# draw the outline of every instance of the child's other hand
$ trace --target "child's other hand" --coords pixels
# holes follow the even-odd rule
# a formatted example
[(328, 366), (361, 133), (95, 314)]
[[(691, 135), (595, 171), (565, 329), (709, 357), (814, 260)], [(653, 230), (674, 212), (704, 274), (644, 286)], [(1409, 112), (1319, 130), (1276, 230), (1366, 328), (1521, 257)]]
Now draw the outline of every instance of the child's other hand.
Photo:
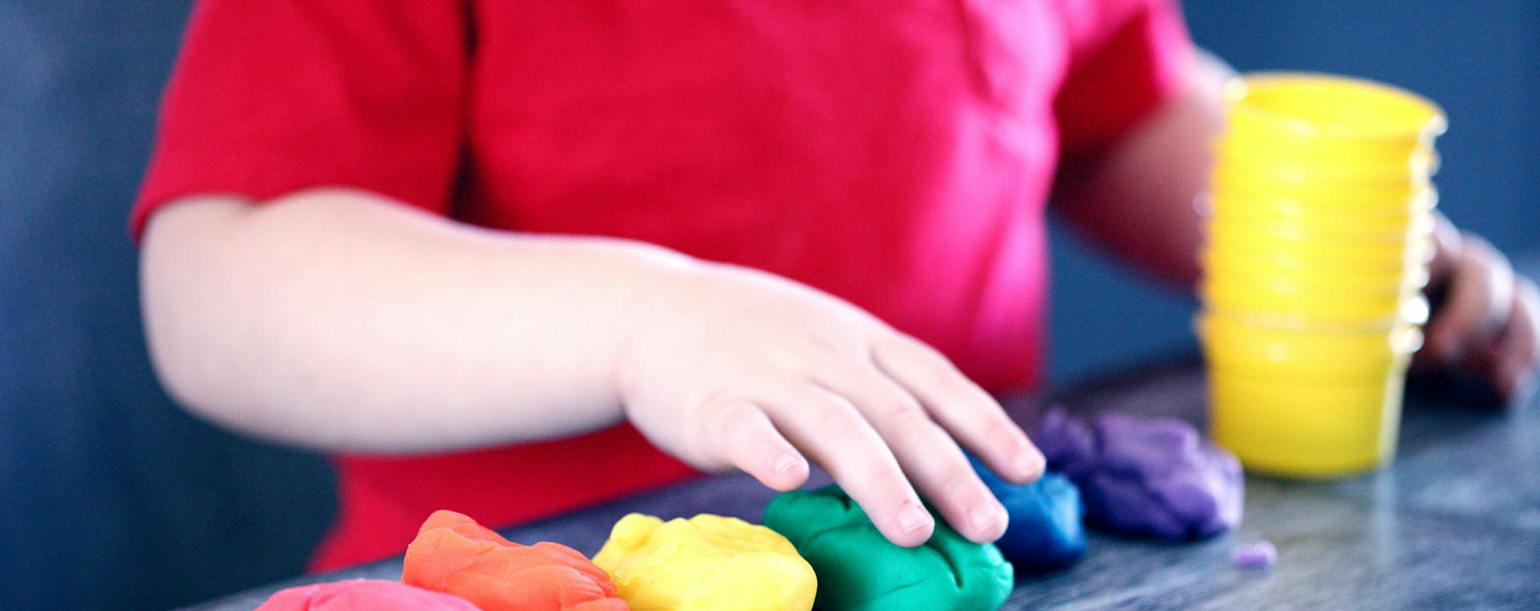
[(1432, 278), (1429, 291), (1440, 298), (1427, 327), (1425, 347), (1418, 355), (1421, 364), (1466, 372), (1478, 376), (1492, 387), (1503, 402), (1522, 402), (1533, 394), (1540, 355), (1540, 292), (1533, 281), (1515, 274), (1507, 258), (1486, 241), (1473, 234), (1462, 234), (1441, 218), (1436, 235), (1438, 253), (1431, 266)]
[(615, 368), (629, 420), (657, 444), (698, 467), (712, 469), (738, 467), (776, 490), (790, 490), (803, 484), (810, 470), (805, 456), (819, 462), (866, 511), (878, 529), (897, 545), (916, 546), (930, 537), (935, 524), (914, 491), (916, 486), (960, 534), (979, 543), (998, 539), (1008, 522), (1005, 511), (972, 470), (954, 436), (1001, 474), (1021, 484), (1035, 479), (1043, 470), (1044, 458), (990, 396), (968, 380), (937, 352), (845, 302), (792, 281), (743, 268), (703, 263), (668, 270), (636, 303)]

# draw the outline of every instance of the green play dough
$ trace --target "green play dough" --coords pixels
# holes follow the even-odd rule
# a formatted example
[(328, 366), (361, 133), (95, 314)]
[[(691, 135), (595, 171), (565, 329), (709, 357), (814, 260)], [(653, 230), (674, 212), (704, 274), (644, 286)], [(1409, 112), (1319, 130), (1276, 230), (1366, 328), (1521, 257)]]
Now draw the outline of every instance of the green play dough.
[(781, 494), (769, 502), (763, 524), (785, 536), (814, 569), (819, 583), (814, 607), (821, 611), (994, 611), (1006, 600), (1013, 586), (1013, 569), (993, 544), (980, 545), (967, 540), (945, 525), (938, 522), (934, 535), (922, 547), (903, 548), (887, 541), (856, 503), (835, 485), (812, 491), (795, 491)]

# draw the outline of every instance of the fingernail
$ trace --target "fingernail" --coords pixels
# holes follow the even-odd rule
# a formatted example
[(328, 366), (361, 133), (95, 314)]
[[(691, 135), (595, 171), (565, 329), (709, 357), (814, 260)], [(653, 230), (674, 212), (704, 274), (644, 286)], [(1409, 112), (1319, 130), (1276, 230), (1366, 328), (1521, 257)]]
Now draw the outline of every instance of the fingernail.
[(929, 513), (920, 505), (910, 501), (897, 515), (897, 523), (900, 530), (903, 534), (912, 534), (926, 528), (932, 519)]
[(773, 467), (776, 473), (782, 475), (789, 473), (794, 468), (797, 463), (797, 459), (789, 454), (781, 454), (774, 462)]
[(974, 507), (970, 512), (969, 519), (971, 524), (974, 529), (979, 532), (986, 532), (991, 530), (1004, 516), (1004, 512), (1003, 508), (989, 504), (982, 504)]

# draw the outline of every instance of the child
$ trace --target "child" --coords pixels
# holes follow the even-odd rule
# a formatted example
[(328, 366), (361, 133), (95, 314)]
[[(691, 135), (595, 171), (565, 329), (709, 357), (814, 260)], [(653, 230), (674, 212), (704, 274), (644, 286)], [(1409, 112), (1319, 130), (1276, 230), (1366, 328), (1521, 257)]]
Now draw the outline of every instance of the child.
[[(966, 538), (989, 542), (1004, 531), (1004, 511), (968, 467), (961, 445), (1014, 482), (1032, 481), (1043, 458), (989, 395), (1037, 381), (1046, 276), (1043, 206), (1051, 198), (1099, 240), (1147, 268), (1183, 282), (1195, 279), (1199, 224), (1191, 205), (1206, 176), (1205, 143), (1220, 125), (1222, 65), (1195, 55), (1174, 7), (1161, 0), (838, 2), (715, 0), (707, 2), (410, 2), (399, 0), (207, 0), (198, 5), (165, 100), (157, 148), (132, 222), (143, 247), (143, 296), (151, 349), (163, 382), (190, 410), (240, 432), (338, 453), (341, 516), (313, 564), (328, 569), (399, 552), (431, 509), (453, 507), (502, 527), (708, 471), (738, 468), (780, 491), (802, 484), (812, 459), (830, 471), (895, 544), (920, 544), (935, 527), (921, 496)], [(1514, 280), (1500, 254), (1445, 227), (1439, 269), (1453, 296), (1429, 331), (1430, 347), (1453, 363), (1476, 364), (1510, 392), (1533, 377), (1535, 288)]]

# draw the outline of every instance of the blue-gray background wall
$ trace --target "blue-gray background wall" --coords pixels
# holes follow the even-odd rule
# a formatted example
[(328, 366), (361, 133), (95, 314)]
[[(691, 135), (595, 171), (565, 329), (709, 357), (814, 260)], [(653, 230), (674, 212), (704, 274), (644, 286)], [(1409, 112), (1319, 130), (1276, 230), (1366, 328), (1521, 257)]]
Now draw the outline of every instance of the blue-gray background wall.
[(137, 310), (136, 261), (123, 222), (149, 151), (157, 99), (175, 53), (188, 2), (0, 0), (0, 610), (164, 609), (303, 571), (307, 546), (321, 535), (333, 511), (331, 476), (320, 459), (233, 438), (178, 411), (158, 387), (147, 359)]
[[(177, 412), (152, 379), (138, 322), (134, 253), (123, 220), (148, 152), (157, 96), (170, 67), (188, 1), (0, 0), (0, 609), (162, 609), (269, 581), (297, 571), (333, 510), (330, 475), (318, 458), (236, 439)], [(1391, 81), (1425, 93), (1448, 108), (1453, 129), (1441, 143), (1446, 165), (1440, 180), (1448, 215), (1512, 251), (1536, 252), (1540, 209), (1530, 203), (1540, 184), (1531, 160), (1540, 154), (1540, 33), (1540, 2), (1407, 0), (1194, 2), (1186, 8), (1196, 39), (1243, 70), (1288, 68), (1342, 72)], [(1180, 295), (1153, 287), (1116, 268), (1056, 225), (1052, 372), (1056, 384), (1192, 348), (1187, 326), (1193, 304)]]

